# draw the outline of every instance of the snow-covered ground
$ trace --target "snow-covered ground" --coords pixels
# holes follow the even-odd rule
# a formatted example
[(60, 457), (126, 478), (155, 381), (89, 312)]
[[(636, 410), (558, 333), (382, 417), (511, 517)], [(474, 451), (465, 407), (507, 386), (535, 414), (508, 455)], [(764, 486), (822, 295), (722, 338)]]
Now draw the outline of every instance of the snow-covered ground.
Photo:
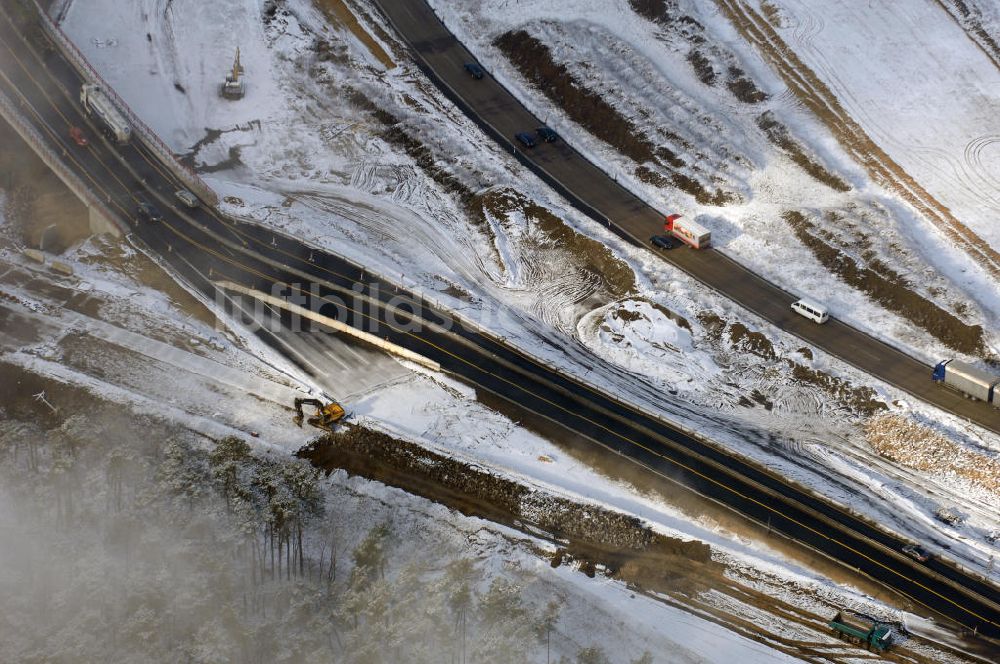
[[(348, 396), (356, 424), (369, 424), (493, 470), (544, 491), (637, 514), (659, 532), (686, 540), (696, 538), (711, 544), (714, 557), (732, 567), (739, 582), (774, 584), (773, 576), (799, 589), (797, 599), (806, 609), (828, 611), (833, 604), (898, 619), (903, 615), (857, 591), (841, 588), (813, 572), (789, 564), (782, 555), (723, 528), (709, 518), (692, 525), (679, 511), (653, 498), (640, 498), (626, 484), (610, 483), (560, 449), (478, 403), (472, 390), (447, 378), (401, 366), (393, 360), (341, 344), (326, 358), (330, 371), (316, 379), (302, 374), (266, 348), (201, 321), (203, 311), (186, 310), (138, 277), (144, 258), (112, 240), (90, 239), (58, 257), (74, 269), (72, 278), (50, 271), (51, 255), (43, 266), (16, 253), (17, 244), (2, 240), (0, 360), (59, 384), (85, 390), (107, 404), (115, 404), (122, 420), (152, 418), (200, 437), (237, 436), (256, 445), (294, 451), (312, 435), (291, 425), (287, 403), (315, 380), (334, 386), (348, 384), (356, 391)], [(676, 653), (680, 661), (781, 661), (785, 656), (693, 613), (636, 593), (623, 584), (589, 579), (569, 566), (554, 568), (535, 552), (549, 543), (520, 544), (524, 537), (476, 519), (459, 517), (441, 506), (371, 482), (337, 475), (326, 483), (327, 501), (337, 506), (335, 537), (355, 544), (382, 522), (391, 523), (396, 547), (393, 570), (415, 564), (405, 552), (419, 550), (421, 558), (472, 555), (482, 560), (476, 585), (482, 595), (497, 578), (521, 584), (520, 603), (542, 606), (554, 598), (562, 607), (553, 654), (599, 645), (616, 663), (636, 660), (643, 651)], [(0, 584), (14, 596), (30, 595), (38, 586), (25, 586), (20, 563), (34, 548), (51, 551), (42, 559), (62, 572), (66, 564), (46, 529), (34, 526), (13, 548), (0, 543)], [(85, 544), (77, 561), (79, 583), (64, 582), (63, 603), (73, 604), (92, 573), (112, 563)], [(773, 634), (787, 634), (765, 607), (746, 605), (723, 593), (704, 598), (708, 604), (740, 616), (752, 611)], [(21, 495), (18, 501), (4, 498), (0, 522), (7, 530), (20, 532), (27, 510), (37, 509)], [(171, 525), (146, 523), (147, 541), (188, 541), (189, 535), (170, 535)], [(185, 600), (187, 580), (159, 593), (161, 611)], [(50, 391), (46, 398), (62, 420), (79, 414)], [(792, 628), (797, 637), (826, 643), (821, 624), (815, 630)], [(112, 583), (131, 583), (136, 594), (156, 585), (135, 575)], [(311, 361), (324, 358), (307, 350), (312, 342), (300, 339), (290, 342)], [(90, 490), (77, 486), (78, 509), (89, 509)], [(23, 444), (17, 426), (2, 431), (15, 446)], [(37, 648), (60, 648), (49, 637), (35, 634)], [(148, 438), (141, 448), (162, 461), (162, 454)], [(57, 532), (88, 543), (91, 536), (62, 529)], [(362, 361), (342, 366), (332, 353)], [(144, 553), (137, 553), (131, 564), (146, 564)], [(218, 602), (221, 594), (210, 588), (211, 602)], [(92, 470), (98, 485), (105, 474)], [(7, 457), (16, 466), (24, 456)], [(140, 454), (133, 444), (128, 458)], [(360, 376), (358, 363), (370, 372)]]
[[(386, 72), (356, 39), (326, 21), (308, 1), (295, 0), (239, 40), (250, 87), (272, 91), (265, 103), (223, 101), (214, 94), (212, 81), (229, 67), (231, 57), (220, 49), (217, 66), (209, 67), (200, 44), (228, 44), (225, 26), (197, 20), (200, 10), (175, 1), (165, 15), (162, 4), (147, 1), (132, 17), (140, 22), (116, 27), (115, 32), (174, 36), (177, 61), (161, 70), (145, 47), (125, 61), (112, 45), (115, 35), (88, 22), (104, 6), (96, 0), (77, 0), (70, 6), (64, 26), (123, 97), (139, 111), (163, 97), (180, 104), (187, 95), (176, 88), (210, 90), (190, 103), (203, 109), (189, 116), (150, 108), (150, 122), (181, 152), (187, 151), (206, 129), (199, 120), (214, 118), (223, 134), (199, 147), (195, 161), (212, 166), (237, 152), (239, 164), (209, 176), (229, 212), (273, 225), (349, 256), (440, 301), (473, 319), (500, 312), (489, 326), (513, 342), (636, 403), (704, 433), (921, 541), (951, 541), (952, 555), (981, 570), (994, 550), (982, 537), (998, 525), (991, 499), (948, 474), (929, 475), (894, 466), (874, 455), (861, 434), (857, 411), (827, 390), (794, 378), (792, 363), (875, 388), (875, 398), (930, 425), (970, 449), (996, 458), (1000, 449), (997, 439), (875, 382), (820, 352), (800, 352), (801, 344), (689, 280), (648, 253), (630, 248), (574, 211), (490, 143), (409, 64)], [(485, 186), (520, 192), (564, 220), (587, 250), (569, 255), (517, 210), (505, 216), (486, 212), (478, 222), (400, 146), (385, 138), (385, 128), (350, 100), (359, 94), (396, 116), (404, 130), (432, 149), (434, 168), (477, 193)], [(763, 360), (729, 339), (713, 339), (711, 317), (761, 332), (773, 346), (773, 355)], [(625, 265), (633, 282), (617, 288), (592, 280), (593, 267), (579, 257), (596, 252), (591, 237), (612, 250), (604, 264)], [(963, 505), (970, 519), (956, 531), (930, 517), (941, 503)], [(833, 146), (814, 148), (857, 186), (864, 180)], [(856, 311), (874, 311), (867, 323), (910, 334), (908, 326), (886, 324), (888, 314), (863, 304)], [(258, 2), (231, 0), (215, 9), (244, 16), (259, 10)], [(741, 143), (755, 160), (778, 160), (759, 138)], [(551, 469), (526, 454), (524, 472), (549, 476)], [(406, 427), (400, 414), (387, 409), (379, 419), (387, 426)], [(750, 133), (743, 124), (720, 125), (728, 139)], [(768, 178), (775, 186), (795, 170), (788, 163)], [(789, 265), (805, 274), (823, 271), (805, 260)], [(332, 46), (321, 61), (315, 47), (320, 41)], [(688, 329), (661, 312), (661, 307), (686, 320)], [(497, 455), (517, 458), (517, 446), (509, 445)], [(436, 427), (463, 419), (454, 415), (434, 420)], [(799, 173), (796, 187), (817, 187)], [(800, 116), (795, 127), (820, 130)], [(341, 398), (351, 392), (334, 386), (331, 393)], [(833, 290), (820, 278), (811, 287)], [(622, 287), (631, 295), (618, 307)], [(635, 321), (614, 317), (619, 308)], [(587, 3), (575, 3), (565, 10), (579, 11)], [(918, 334), (914, 345), (931, 348)], [(92, 30), (106, 36), (93, 42)], [(558, 127), (572, 137), (572, 127)]]
[(782, 12), (779, 33), (832, 90), (854, 119), (908, 172), (961, 220), (996, 248), (1000, 248), (1000, 226), (996, 222), (1000, 203), (1000, 71), (936, 0), (920, 0), (902, 5), (891, 3), (861, 4), (849, 1), (781, 0), (772, 3)]
[[(501, 83), (591, 159), (659, 209), (677, 211), (699, 219), (712, 230), (714, 246), (792, 292), (822, 299), (836, 316), (932, 364), (944, 352), (940, 341), (831, 275), (796, 238), (780, 215), (790, 209), (835, 213), (862, 221), (861, 230), (879, 259), (905, 277), (910, 288), (948, 310), (962, 308), (964, 321), (985, 324), (989, 346), (1000, 349), (994, 330), (1000, 317), (1000, 292), (992, 278), (913, 209), (872, 181), (821, 122), (809, 113), (712, 4), (680, 1), (674, 13), (688, 16), (705, 28), (698, 36), (735, 59), (772, 98), (754, 105), (739, 103), (722, 85), (708, 86), (699, 81), (687, 57), (697, 42), (684, 39), (676, 29), (646, 20), (633, 11), (628, 0), (582, 0), (555, 4), (542, 0), (521, 1), (514, 12), (505, 0), (455, 2), (430, 0), (438, 15)], [(492, 42), (504, 32), (524, 29), (550, 47), (554, 58), (636, 124), (641, 132), (669, 148), (702, 173), (701, 177), (737, 192), (743, 200), (721, 207), (700, 204), (689, 194), (639, 181), (632, 161), (570, 120), (565, 111), (527, 83)], [(839, 192), (817, 181), (771, 144), (756, 125), (762, 113), (770, 112), (791, 130), (793, 138), (804, 143), (826, 169), (850, 183), (851, 191)], [(884, 58), (871, 58), (855, 48), (852, 55), (875, 70)], [(892, 106), (895, 97), (886, 94), (882, 103)]]
[[(76, 45), (92, 60), (101, 62), (101, 75), (112, 84), (141, 70), (144, 76), (156, 82), (149, 89), (157, 94), (131, 95), (127, 101), (140, 118), (177, 152), (183, 154), (204, 135), (205, 128), (224, 128), (263, 118), (278, 119), (283, 102), (275, 77), (269, 74), (272, 60), (270, 54), (251, 45), (263, 42), (263, 27), (260, 18), (264, 2), (173, 2), (161, 0), (108, 4), (106, 9), (97, 3), (62, 2), (60, 9), (72, 34), (88, 35)], [(241, 64), (253, 76), (242, 104), (215, 104), (221, 83), (232, 67), (239, 46)], [(158, 29), (148, 31), (141, 26), (152, 26)]]

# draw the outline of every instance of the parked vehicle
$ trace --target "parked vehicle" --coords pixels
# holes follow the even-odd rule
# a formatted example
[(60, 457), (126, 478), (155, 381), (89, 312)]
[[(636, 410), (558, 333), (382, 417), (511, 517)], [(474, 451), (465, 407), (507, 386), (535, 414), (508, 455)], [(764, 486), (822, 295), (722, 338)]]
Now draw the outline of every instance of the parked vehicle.
[(963, 517), (954, 507), (939, 507), (934, 514), (935, 518), (942, 522), (952, 526), (959, 526), (963, 521)]
[(159, 222), (163, 221), (163, 217), (159, 210), (153, 205), (145, 200), (139, 199), (137, 206), (137, 213), (140, 219), (152, 222)]
[(902, 552), (919, 562), (927, 562), (930, 558), (929, 552), (917, 545), (910, 544), (902, 547)]
[(89, 141), (80, 127), (76, 126), (70, 126), (68, 130), (68, 135), (78, 146), (83, 147), (88, 146)]
[(531, 133), (525, 132), (520, 132), (515, 135), (515, 138), (527, 148), (532, 148), (536, 146), (536, 141), (534, 137)]
[(557, 141), (559, 137), (557, 133), (547, 126), (537, 127), (536, 131), (537, 135), (545, 142), (549, 143)]
[(478, 80), (483, 79), (485, 73), (483, 69), (479, 64), (475, 63), (465, 63), (464, 68), (473, 78)]
[(664, 235), (655, 235), (650, 238), (650, 242), (655, 246), (662, 249), (667, 250), (675, 248), (680, 242), (672, 236)]
[(666, 217), (664, 228), (665, 232), (670, 234), (696, 249), (700, 249), (708, 247), (711, 241), (711, 234), (707, 229), (692, 221), (682, 219), (680, 214), (673, 214)]
[(186, 206), (190, 208), (196, 208), (200, 205), (200, 201), (189, 191), (185, 189), (181, 189), (175, 192), (175, 196)]
[(969, 364), (952, 359), (940, 361), (934, 368), (932, 374), (932, 380), (956, 390), (971, 398), (990, 403), (995, 407), (1000, 407), (1000, 396), (997, 392), (996, 387), (1000, 381), (1000, 377), (977, 368)]
[(792, 310), (820, 325), (824, 323), (830, 318), (826, 307), (810, 300), (801, 299), (791, 304)]
[(103, 124), (110, 137), (120, 144), (125, 144), (130, 140), (132, 129), (121, 112), (104, 92), (100, 86), (92, 84), (86, 84), (81, 87), (80, 98), (81, 103), (88, 114), (96, 116)]
[(862, 643), (866, 648), (881, 652), (885, 650), (891, 645), (893, 638), (893, 633), (890, 625), (851, 614), (844, 611), (838, 611), (834, 618), (828, 623), (835, 635)]

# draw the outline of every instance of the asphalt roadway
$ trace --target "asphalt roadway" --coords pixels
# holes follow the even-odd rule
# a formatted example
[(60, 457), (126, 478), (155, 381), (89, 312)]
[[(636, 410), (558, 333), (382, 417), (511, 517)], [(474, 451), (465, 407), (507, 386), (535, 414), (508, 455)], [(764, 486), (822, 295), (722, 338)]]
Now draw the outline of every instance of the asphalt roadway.
[[(1000, 637), (998, 588), (936, 556), (923, 565), (899, 553), (906, 541), (810, 492), (663, 421), (620, 402), (505, 345), (491, 334), (448, 324), (449, 315), (399, 289), (383, 288), (367, 300), (352, 287), (373, 282), (373, 276), (354, 263), (254, 224), (236, 222), (205, 206), (192, 210), (177, 203), (172, 193), (180, 186), (175, 177), (137, 140), (120, 147), (103, 138), (95, 121), (84, 114), (77, 97), (82, 78), (56, 49), (43, 49), (5, 14), (0, 17), (0, 90), (17, 103), (51, 148), (64, 156), (64, 163), (98, 194), (121, 221), (132, 228), (130, 238), (167, 264), (176, 278), (210, 299), (218, 301), (216, 281), (226, 280), (269, 293), (276, 287), (306, 297), (306, 305), (428, 357), (477, 388), (566, 428), (570, 433), (627, 457), (668, 482), (684, 486), (838, 562), (888, 586), (920, 605), (986, 637)], [(134, 212), (139, 195), (156, 203), (166, 218), (157, 224), (139, 220)], [(66, 132), (70, 125), (83, 127), (91, 139), (87, 147), (75, 146)]]
[[(687, 247), (664, 252), (651, 246), (648, 239), (663, 232), (665, 211), (656, 210), (622, 186), (562, 140), (525, 150), (514, 140), (515, 133), (533, 130), (544, 124), (488, 73), (480, 80), (470, 77), (463, 64), (477, 61), (438, 18), (424, 0), (375, 0), (398, 32), (406, 40), (418, 65), (452, 101), (508, 150), (515, 149), (517, 157), (578, 207), (634, 244), (647, 247), (697, 279), (785, 331), (914, 396), (1000, 434), (1000, 411), (932, 382), (930, 366), (835, 318), (820, 326), (791, 311), (790, 304), (809, 293), (791, 294), (752, 272), (716, 250), (694, 250)], [(942, 347), (941, 360), (951, 356), (950, 350)], [(821, 301), (821, 294), (810, 294)]]

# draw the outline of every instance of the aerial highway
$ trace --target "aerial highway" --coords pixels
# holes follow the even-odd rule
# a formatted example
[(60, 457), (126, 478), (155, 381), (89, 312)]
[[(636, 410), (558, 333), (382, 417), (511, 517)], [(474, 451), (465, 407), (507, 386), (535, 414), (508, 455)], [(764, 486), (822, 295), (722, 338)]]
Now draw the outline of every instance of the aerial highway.
[[(478, 80), (470, 76), (463, 65), (477, 60), (438, 18), (425, 0), (375, 0), (397, 31), (409, 45), (416, 62), (447, 96), (496, 140), (509, 149), (517, 147), (517, 157), (583, 211), (635, 245), (651, 247), (649, 239), (663, 230), (665, 213), (650, 206), (563, 141), (540, 144), (528, 151), (513, 144), (514, 134), (545, 124), (524, 107), (508, 90), (488, 74)], [(696, 251), (684, 249), (659, 254), (693, 277), (770, 322), (858, 368), (914, 396), (1000, 434), (1000, 410), (984, 407), (930, 381), (931, 367), (834, 317), (822, 326), (814, 324), (791, 311), (790, 304), (807, 293), (791, 294), (713, 249)]]
[[(29, 36), (37, 33), (25, 20), (0, 10), (0, 91), (20, 108), (21, 113), (42, 136), (46, 147), (63, 156), (63, 164), (92, 189), (128, 231), (131, 239), (164, 262), (181, 282), (215, 302), (222, 283), (238, 284), (242, 288), (297, 297), (310, 308), (364, 330), (374, 330), (387, 341), (421, 355), (480, 390), (505, 400), (513, 407), (547, 419), (579, 439), (618, 453), (669, 483), (685, 487), (898, 592), (911, 599), (917, 613), (936, 613), (986, 637), (1000, 638), (1000, 606), (996, 587), (937, 556), (921, 564), (900, 551), (909, 541), (715, 445), (540, 362), (489, 333), (471, 326), (449, 325), (451, 315), (401, 288), (384, 288), (359, 294), (354, 286), (380, 282), (379, 277), (328, 249), (313, 247), (260, 225), (232, 220), (206, 205), (191, 209), (177, 202), (173, 192), (182, 186), (173, 172), (136, 138), (121, 146), (105, 139), (80, 106), (79, 89), (87, 82), (59, 49)], [(154, 222), (136, 214), (140, 199), (153, 202), (164, 215)], [(76, 145), (67, 131), (70, 126), (82, 127), (91, 138), (87, 146)]]

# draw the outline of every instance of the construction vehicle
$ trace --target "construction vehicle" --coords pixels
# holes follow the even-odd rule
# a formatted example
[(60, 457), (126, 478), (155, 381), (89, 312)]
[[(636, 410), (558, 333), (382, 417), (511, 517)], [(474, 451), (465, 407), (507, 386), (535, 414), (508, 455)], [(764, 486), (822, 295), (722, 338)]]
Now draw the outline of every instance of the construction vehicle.
[(240, 58), (240, 50), (237, 46), (234, 63), (221, 86), (220, 91), (222, 96), (227, 99), (234, 100), (242, 99), (245, 95), (246, 91), (246, 83), (243, 77), (244, 71)]
[[(334, 425), (345, 417), (346, 413), (342, 406), (335, 401), (325, 404), (317, 398), (296, 398), (294, 404), (297, 415), (292, 419), (300, 428), (304, 419), (310, 425), (328, 431), (332, 431)], [(304, 405), (315, 406), (316, 410), (315, 414), (306, 419), (303, 410)]]
[(127, 144), (132, 134), (132, 129), (121, 112), (114, 104), (99, 85), (91, 84), (86, 84), (81, 87), (80, 100), (88, 115), (96, 115), (101, 121), (107, 134), (119, 144)]
[(848, 613), (844, 611), (839, 611), (829, 624), (834, 633), (842, 638), (858, 641), (868, 649), (878, 652), (884, 651), (891, 645), (893, 637), (892, 627), (884, 623)]

